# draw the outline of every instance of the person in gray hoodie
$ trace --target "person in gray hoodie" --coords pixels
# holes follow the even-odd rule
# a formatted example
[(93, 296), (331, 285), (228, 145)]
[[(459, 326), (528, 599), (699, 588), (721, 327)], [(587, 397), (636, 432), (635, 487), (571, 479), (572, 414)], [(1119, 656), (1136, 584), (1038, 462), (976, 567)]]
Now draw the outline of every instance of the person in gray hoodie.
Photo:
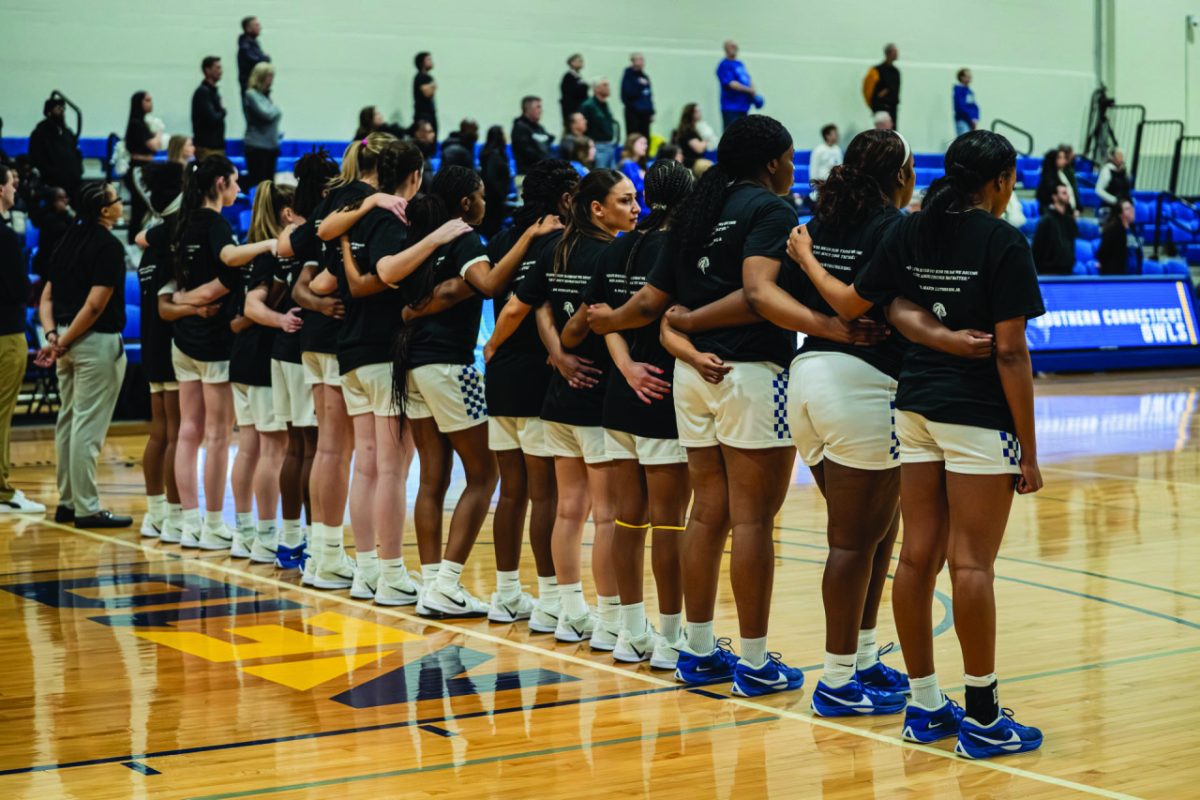
[(244, 150), (250, 187), (258, 185), (261, 181), (274, 179), (281, 135), (279, 127), (282, 112), (269, 97), (275, 73), (274, 67), (270, 63), (262, 62), (255, 65), (251, 72), (243, 98), (243, 104), (246, 120), (246, 130), (244, 138)]

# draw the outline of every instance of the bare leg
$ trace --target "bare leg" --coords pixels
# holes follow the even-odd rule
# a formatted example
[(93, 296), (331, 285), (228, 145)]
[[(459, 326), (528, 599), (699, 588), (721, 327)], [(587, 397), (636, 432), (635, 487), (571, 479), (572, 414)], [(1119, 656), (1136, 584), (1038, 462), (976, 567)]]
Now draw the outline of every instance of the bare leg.
[(378, 542), (379, 557), (383, 559), (394, 559), (401, 557), (404, 528), (407, 514), (406, 491), (407, 478), (414, 451), (411, 425), (405, 425), (401, 435), (398, 416), (373, 416), (374, 424), (377, 476), (373, 507), (374, 519), (374, 528)]
[(452, 462), (452, 453), (449, 442), (436, 428), (433, 418), (406, 420), (406, 427), (411, 427), (417, 451), (419, 455), (420, 483), (414, 509), (414, 523), (417, 535), (419, 558), (422, 565), (439, 564), (442, 559), (442, 533), (443, 505), (450, 481)]
[(686, 617), (689, 622), (708, 622), (713, 620), (721, 561), (729, 530), (728, 486), (726, 482), (725, 464), (720, 447), (688, 448), (688, 470), (694, 490), (694, 502), (682, 543), (682, 580)]
[(516, 571), (519, 567), (526, 512), (529, 496), (526, 475), (525, 459), (520, 450), (496, 451), (500, 477), (500, 491), (493, 518), (493, 535), (496, 570), (502, 572)]
[(645, 542), (650, 522), (647, 498), (646, 477), (639, 463), (631, 458), (613, 461), (609, 468), (608, 489), (610, 493), (609, 503), (614, 509), (617, 522), (611, 549), (613, 571), (622, 605), (627, 606), (643, 602)]
[(949, 514), (946, 498), (946, 476), (942, 462), (901, 465), (901, 503), (905, 532), (893, 587), (893, 605), (898, 634), (907, 670), (911, 679), (929, 676), (935, 672), (932, 635), (932, 603), (937, 576), (945, 562), (948, 536)]
[(182, 507), (186, 510), (198, 509), (198, 487), (197, 464), (200, 446), (205, 432), (205, 406), (202, 385), (199, 381), (185, 381), (180, 384), (179, 398), (180, 408), (180, 425), (177, 441), (175, 474)]
[(258, 508), (258, 517), (260, 521), (274, 523), (281, 494), (280, 473), (289, 445), (289, 432), (285, 431), (259, 432), (260, 453), (254, 476), (254, 493)]
[(588, 487), (592, 502), (592, 516), (595, 531), (592, 552), (592, 571), (598, 597), (618, 597), (618, 588), (612, 554), (615, 524), (615, 511), (610, 484), (612, 480), (612, 463), (602, 463), (593, 465), (586, 465)]
[(557, 509), (552, 538), (553, 559), (559, 585), (579, 583), (581, 579), (581, 552), (583, 528), (590, 509), (590, 499), (586, 467), (582, 458), (558, 457), (554, 458), (558, 496)]
[(452, 514), (445, 554), (447, 560), (461, 564), (466, 563), (481, 528), (495, 490), (498, 476), (495, 456), (488, 447), (486, 423), (446, 435), (464, 467), (466, 486)]
[(226, 383), (214, 384), (202, 384), (205, 419), (204, 432), (205, 461), (204, 466), (204, 482), (206, 509), (214, 512), (223, 511), (228, 462), (228, 455), (233, 419), (233, 403), (230, 385)]
[(164, 405), (164, 392), (150, 394), (151, 417), (148, 428), (148, 437), (143, 452), (142, 459), (143, 475), (146, 493), (150, 497), (164, 494), (164, 482), (165, 456), (168, 446), (166, 413)]
[(538, 577), (552, 577), (556, 575), (553, 556), (552, 538), (557, 512), (558, 498), (554, 459), (525, 455), (524, 458), (531, 506), (530, 521), (530, 541)]
[(373, 414), (367, 413), (351, 417), (354, 436), (353, 480), (350, 489), (350, 517), (357, 554), (375, 552), (377, 544), (373, 522), (373, 500), (377, 486), (377, 456), (375, 438), (375, 423)]
[(645, 471), (649, 502), (649, 519), (652, 525), (652, 568), (655, 580), (660, 614), (673, 615), (682, 612), (681, 553), (680, 546), (690, 493), (688, 467), (683, 464), (646, 466)]
[(304, 446), (303, 429), (297, 428), (288, 423), (286, 434), (287, 440), (286, 448), (277, 477), (282, 517), (287, 520), (296, 520), (301, 517), (303, 499), (303, 487), (302, 480), (304, 464)]
[(260, 457), (260, 444), (258, 432), (250, 425), (240, 426), (238, 432), (238, 448), (230, 478), (231, 487), (234, 500), (235, 512), (239, 514), (247, 514), (252, 512), (254, 495), (253, 490), (253, 479)]
[(168, 503), (180, 503), (180, 497), (176, 477), (175, 464), (180, 424), (180, 404), (178, 391), (164, 391), (162, 395), (166, 422), (166, 436), (167, 442), (163, 460), (164, 466), (164, 487)]

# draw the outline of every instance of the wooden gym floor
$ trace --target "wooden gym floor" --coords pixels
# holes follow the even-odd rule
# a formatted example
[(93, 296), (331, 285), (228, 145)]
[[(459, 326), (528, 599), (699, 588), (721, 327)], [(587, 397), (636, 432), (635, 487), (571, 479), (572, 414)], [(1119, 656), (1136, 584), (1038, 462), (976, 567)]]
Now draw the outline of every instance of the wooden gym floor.
[[(424, 622), (405, 609), (386, 609), (299, 586), (297, 574), (139, 539), (137, 531), (85, 532), (28, 516), (0, 521), (0, 798), (464, 797), (927, 798), (1195, 797), (1200, 794), (1200, 706), (1188, 684), (1200, 652), (1200, 449), (1200, 374), (1195, 371), (1040, 379), (1037, 405), (1045, 490), (1016, 502), (997, 571), (1002, 701), (1047, 735), (1041, 752), (983, 763), (958, 760), (947, 745), (923, 748), (899, 741), (899, 717), (815, 720), (807, 704), (823, 653), (819, 584), (825, 548), (823, 503), (801, 468), (778, 521), (776, 586), (771, 645), (810, 673), (804, 691), (750, 701), (728, 697), (727, 688), (681, 690), (667, 673), (614, 665), (609, 657), (528, 633), (524, 625)], [(115, 427), (100, 459), (104, 500), (118, 510), (141, 513), (140, 430)], [(23, 430), (13, 448), (16, 482), (49, 506), (54, 500), (51, 432)], [(944, 684), (962, 700), (947, 575), (939, 584), (937, 652)], [(493, 567), (486, 528), (463, 580), (479, 594), (491, 590)], [(718, 608), (718, 634), (737, 633), (727, 581)], [(880, 642), (895, 638), (887, 599), (880, 614)], [(522, 578), (533, 585), (532, 560), (525, 559)]]

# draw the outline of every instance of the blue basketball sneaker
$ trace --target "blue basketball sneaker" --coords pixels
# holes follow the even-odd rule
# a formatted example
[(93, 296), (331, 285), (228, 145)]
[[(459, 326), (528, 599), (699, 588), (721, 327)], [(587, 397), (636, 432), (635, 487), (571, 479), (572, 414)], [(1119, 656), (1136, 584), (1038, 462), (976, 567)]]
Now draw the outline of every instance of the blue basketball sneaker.
[(855, 678), (866, 688), (884, 692), (907, 694), (911, 693), (908, 675), (885, 664), (881, 660), (883, 656), (892, 651), (894, 644), (890, 643), (878, 650), (879, 661), (871, 667), (856, 672)]
[(763, 666), (755, 669), (739, 661), (734, 666), (732, 694), (744, 697), (751, 697), (800, 688), (804, 682), (804, 676), (801, 670), (787, 666), (782, 661), (779, 653), (772, 652)]
[(302, 568), (307, 557), (305, 545), (302, 543), (295, 547), (289, 547), (279, 543), (276, 549), (274, 562), (276, 567), (283, 569), (293, 569)]
[(717, 640), (713, 651), (704, 655), (699, 655), (692, 652), (685, 646), (680, 648), (675, 671), (675, 680), (692, 685), (701, 685), (725, 682), (731, 679), (739, 657), (730, 649), (731, 641), (728, 637)]
[(904, 709), (907, 701), (903, 693), (878, 691), (864, 686), (856, 679), (852, 679), (842, 687), (832, 688), (820, 680), (813, 691), (811, 706), (814, 712), (820, 716), (827, 717), (877, 715), (894, 714)]
[(962, 720), (954, 750), (957, 755), (971, 759), (977, 759), (1026, 752), (1038, 749), (1042, 745), (1043, 737), (1042, 732), (1036, 728), (1016, 723), (1012, 709), (1004, 708), (998, 719), (990, 725), (985, 727), (968, 718)]
[(902, 737), (908, 741), (927, 744), (945, 738), (958, 735), (965, 712), (955, 701), (943, 695), (944, 701), (940, 707), (931, 711), (911, 703), (907, 707), (904, 719)]

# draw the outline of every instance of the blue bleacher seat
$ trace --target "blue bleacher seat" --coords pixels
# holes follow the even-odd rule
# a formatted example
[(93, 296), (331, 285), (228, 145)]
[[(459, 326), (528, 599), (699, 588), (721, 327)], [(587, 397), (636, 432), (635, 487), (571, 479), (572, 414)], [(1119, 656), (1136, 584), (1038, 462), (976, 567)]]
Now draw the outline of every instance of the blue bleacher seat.
[(38, 245), (40, 233), (38, 228), (27, 218), (25, 229), (25, 248), (28, 250), (36, 249)]
[(1078, 218), (1077, 223), (1080, 238), (1088, 240), (1094, 240), (1100, 238), (1100, 230), (1098, 221), (1093, 218)]
[(1135, 210), (1135, 222), (1140, 223), (1149, 223), (1153, 221), (1155, 212), (1155, 208), (1153, 204), (1149, 202), (1140, 200), (1134, 200)]
[(1078, 276), (1085, 276), (1090, 274), (1087, 265), (1081, 261), (1076, 261), (1071, 274)]
[(1026, 223), (1021, 228), (1022, 233), (1028, 238), (1031, 239), (1035, 233), (1038, 221), (1038, 217), (1035, 213), (1027, 215)]
[(1172, 258), (1163, 261), (1162, 264), (1164, 274), (1171, 275), (1177, 275), (1190, 276), (1190, 271), (1185, 260), (1180, 258)]
[(1020, 201), (1021, 203), (1022, 210), (1027, 219), (1036, 219), (1039, 215), (1038, 203), (1037, 203), (1036, 199), (1025, 199)]
[(238, 219), (238, 223), (239, 231), (244, 234), (249, 231), (252, 219), (252, 210), (244, 210), (239, 212)]
[(124, 328), (122, 332), (122, 337), (127, 341), (136, 341), (140, 340), (140, 305), (126, 303), (125, 308), (126, 316), (126, 320)]
[(1184, 247), (1184, 250), (1188, 264), (1196, 264), (1200, 265), (1200, 244), (1190, 244)]
[(935, 169), (940, 172), (944, 171), (944, 154), (936, 153), (913, 153), (914, 169)]
[(1086, 208), (1098, 208), (1101, 203), (1098, 195), (1094, 189), (1080, 187), (1078, 191), (1078, 201), (1081, 207)]
[(125, 275), (124, 290), (126, 301), (136, 303), (139, 301), (140, 293), (138, 275), (136, 271), (127, 271)]
[(1075, 239), (1075, 258), (1077, 262), (1086, 262), (1094, 257), (1094, 249), (1092, 241), (1084, 239)]
[(1142, 269), (1142, 274), (1149, 275), (1159, 275), (1164, 274), (1164, 269), (1161, 263), (1151, 259), (1144, 259)]
[(1040, 166), (1039, 168), (1023, 170), (1020, 173), (1021, 182), (1024, 187), (1028, 189), (1036, 189), (1040, 178)]

